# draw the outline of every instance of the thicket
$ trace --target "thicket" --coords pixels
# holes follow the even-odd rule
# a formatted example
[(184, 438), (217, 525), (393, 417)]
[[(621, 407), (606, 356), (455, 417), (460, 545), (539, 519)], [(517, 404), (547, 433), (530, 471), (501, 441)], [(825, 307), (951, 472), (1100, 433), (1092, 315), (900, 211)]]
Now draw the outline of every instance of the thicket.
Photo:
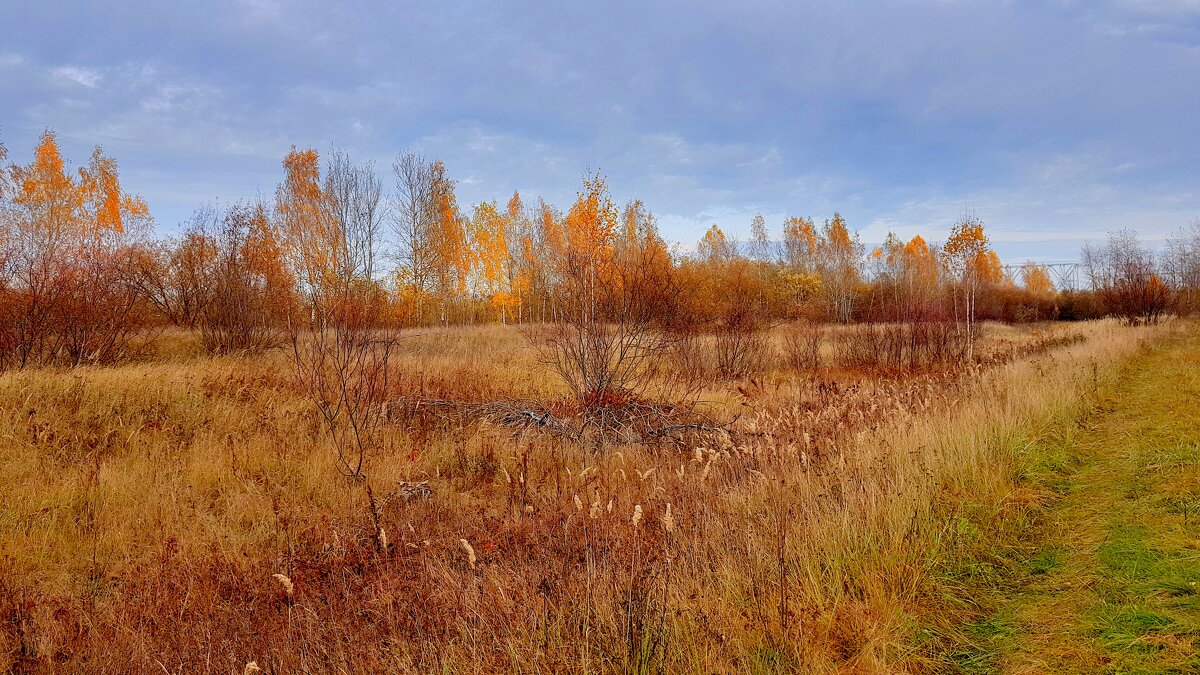
[[(635, 391), (668, 352), (693, 363), (692, 374), (743, 377), (767, 356), (763, 332), (780, 322), (857, 325), (840, 357), (847, 364), (913, 369), (971, 357), (980, 321), (1017, 322), (1118, 316), (1130, 323), (1153, 323), (1169, 313), (1195, 312), (1200, 300), (1200, 220), (1173, 237), (1159, 256), (1141, 245), (1132, 231), (1113, 232), (1105, 245), (1085, 247), (1086, 289), (1056, 289), (1046, 269), (1032, 263), (1006, 273), (978, 217), (965, 213), (939, 247), (918, 236), (906, 242), (892, 235), (870, 252), (839, 213), (819, 225), (809, 218), (790, 217), (775, 236), (758, 216), (746, 241), (733, 240), (714, 224), (689, 254), (664, 242), (653, 214), (638, 200), (617, 208), (601, 175), (590, 176), (566, 213), (543, 201), (527, 204), (517, 192), (502, 206), (493, 201), (462, 209), (444, 165), (407, 152), (396, 159), (389, 188), (371, 165), (355, 166), (344, 152), (334, 150), (323, 165), (315, 150), (293, 150), (284, 158), (285, 177), (273, 202), (200, 207), (178, 236), (154, 238), (147, 203), (122, 191), (115, 160), (97, 149), (86, 166), (70, 172), (52, 132), (45, 132), (29, 165), (10, 164), (0, 148), (0, 367), (111, 362), (137, 351), (148, 329), (171, 325), (199, 331), (205, 348), (218, 353), (259, 351), (286, 343), (295, 330), (321, 327), (340, 310), (322, 303), (371, 307), (370, 329), (493, 322), (531, 325), (550, 362), (580, 398)], [(788, 359), (813, 362), (812, 330), (806, 348), (794, 341)], [(345, 291), (336, 299), (318, 291), (338, 278)], [(697, 340), (715, 339), (715, 350), (696, 350)]]

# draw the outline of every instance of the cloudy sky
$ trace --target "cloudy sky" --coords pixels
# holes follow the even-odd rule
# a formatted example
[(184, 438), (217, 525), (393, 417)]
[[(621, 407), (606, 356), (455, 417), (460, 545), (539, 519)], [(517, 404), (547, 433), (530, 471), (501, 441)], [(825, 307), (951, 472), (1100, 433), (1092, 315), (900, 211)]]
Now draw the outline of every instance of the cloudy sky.
[(619, 200), (639, 196), (657, 214), (667, 238), (691, 243), (711, 222), (743, 235), (756, 211), (775, 229), (788, 214), (826, 218), (838, 209), (868, 242), (880, 241), (888, 230), (939, 240), (964, 208), (984, 218), (999, 252), (1007, 258), (1072, 259), (1081, 241), (1125, 225), (1155, 241), (1200, 215), (1200, 0), (796, 2), (459, 2), (238, 0), (89, 2), (0, 0), (0, 135), (17, 161), (27, 162), (40, 131), (54, 128), (69, 156), (82, 163), (96, 143), (120, 160), (125, 187), (146, 197), (160, 229), (170, 231), (203, 202), (271, 195), (281, 176), (280, 159), (290, 146), (342, 147), (386, 174), (396, 153), (408, 147), (445, 161), (464, 205), (521, 192), (566, 205), (587, 170), (602, 170)]

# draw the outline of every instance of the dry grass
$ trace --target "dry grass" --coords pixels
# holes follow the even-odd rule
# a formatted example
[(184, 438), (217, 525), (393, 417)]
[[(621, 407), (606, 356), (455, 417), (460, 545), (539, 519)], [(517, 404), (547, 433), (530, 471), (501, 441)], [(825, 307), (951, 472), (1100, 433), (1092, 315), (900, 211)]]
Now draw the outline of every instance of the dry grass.
[[(796, 371), (783, 358), (784, 330), (769, 335), (771, 357), (746, 381), (707, 380), (699, 396), (709, 412), (733, 424), (697, 444), (623, 444), (597, 451), (545, 435), (514, 437), (510, 429), (479, 421), (400, 416), (368, 462), (368, 486), (338, 477), (322, 429), (278, 352), (252, 358), (200, 357), (189, 334), (163, 334), (156, 358), (120, 367), (12, 372), (0, 376), (0, 662), (15, 669), (241, 673), (252, 660), (263, 672), (468, 671), (924, 672), (944, 667), (937, 637), (971, 614), (940, 573), (977, 545), (990, 520), (1032, 505), (1013, 485), (1023, 463), (1016, 440), (1029, 425), (1075, 408), (1108, 367), (1167, 329), (1133, 329), (1101, 321), (1070, 327), (1083, 341), (999, 325), (988, 329), (989, 365), (957, 371), (888, 376), (844, 370), (833, 364), (838, 330), (831, 331), (818, 368)], [(567, 390), (538, 360), (517, 327), (412, 332), (400, 343), (396, 395), (467, 401), (507, 399), (560, 400)], [(432, 497), (407, 499), (392, 494), (399, 480), (429, 480)]]

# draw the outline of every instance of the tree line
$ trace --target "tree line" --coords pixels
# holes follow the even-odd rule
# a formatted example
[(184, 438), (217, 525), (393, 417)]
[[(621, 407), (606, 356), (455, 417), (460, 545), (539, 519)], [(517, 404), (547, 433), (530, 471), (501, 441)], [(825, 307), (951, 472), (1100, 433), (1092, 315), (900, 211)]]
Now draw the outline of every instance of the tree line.
[[(334, 149), (323, 160), (314, 149), (291, 149), (282, 160), (282, 177), (273, 199), (200, 207), (176, 236), (155, 236), (146, 201), (122, 191), (116, 160), (96, 149), (86, 165), (70, 171), (52, 131), (44, 132), (29, 164), (12, 163), (0, 144), (0, 367), (110, 362), (137, 349), (149, 328), (172, 325), (196, 330), (212, 352), (254, 351), (284, 344), (298, 332), (349, 322), (372, 329), (493, 322), (530, 324), (561, 333), (552, 361), (576, 376), (578, 392), (607, 391), (613, 382), (592, 382), (589, 377), (622, 378), (586, 364), (626, 349), (652, 355), (655, 336), (718, 335), (734, 360), (745, 339), (780, 321), (863, 325), (864, 358), (896, 363), (970, 355), (979, 322), (1091, 318), (1115, 313), (1131, 322), (1154, 322), (1167, 313), (1196, 311), (1200, 286), (1200, 220), (1172, 237), (1165, 251), (1157, 255), (1139, 243), (1133, 231), (1114, 232), (1106, 243), (1082, 251), (1090, 288), (1057, 290), (1045, 268), (1029, 262), (1015, 275), (1006, 275), (979, 217), (968, 213), (954, 223), (942, 245), (892, 235), (870, 251), (839, 213), (819, 224), (807, 217), (789, 217), (774, 235), (761, 215), (754, 218), (747, 241), (736, 241), (714, 224), (689, 252), (664, 241), (653, 214), (640, 200), (617, 206), (602, 175), (589, 175), (565, 212), (541, 199), (529, 201), (519, 194), (462, 208), (444, 163), (409, 152), (397, 156), (386, 181), (375, 167)], [(628, 332), (606, 333), (586, 326), (627, 326)]]

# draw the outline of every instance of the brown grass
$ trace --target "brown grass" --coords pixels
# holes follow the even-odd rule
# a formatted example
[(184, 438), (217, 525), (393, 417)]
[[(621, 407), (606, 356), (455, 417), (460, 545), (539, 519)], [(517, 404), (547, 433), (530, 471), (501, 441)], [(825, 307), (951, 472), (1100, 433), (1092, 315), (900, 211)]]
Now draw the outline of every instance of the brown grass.
[[(1021, 462), (1015, 440), (1026, 426), (1073, 408), (1108, 367), (1162, 331), (1097, 322), (1064, 329), (988, 327), (983, 366), (898, 375), (847, 370), (833, 364), (840, 329), (828, 331), (819, 367), (797, 371), (785, 356), (785, 330), (772, 331), (763, 363), (743, 381), (710, 380), (699, 396), (709, 413), (732, 424), (694, 443), (619, 444), (597, 450), (547, 435), (523, 434), (489, 422), (404, 415), (393, 419), (367, 463), (367, 484), (339, 477), (320, 425), (278, 351), (254, 357), (202, 357), (188, 333), (162, 335), (158, 357), (125, 366), (10, 372), (0, 378), (0, 665), (50, 671), (242, 672), (252, 660), (264, 672), (704, 671), (925, 672), (947, 665), (927, 630), (950, 631), (969, 612), (938, 572), (977, 543), (966, 528), (1036, 504), (1036, 497), (1012, 489)], [(565, 399), (567, 389), (543, 366), (517, 327), (413, 331), (397, 347), (396, 395), (468, 401)], [(433, 496), (408, 500), (392, 494), (400, 480), (429, 480)]]

